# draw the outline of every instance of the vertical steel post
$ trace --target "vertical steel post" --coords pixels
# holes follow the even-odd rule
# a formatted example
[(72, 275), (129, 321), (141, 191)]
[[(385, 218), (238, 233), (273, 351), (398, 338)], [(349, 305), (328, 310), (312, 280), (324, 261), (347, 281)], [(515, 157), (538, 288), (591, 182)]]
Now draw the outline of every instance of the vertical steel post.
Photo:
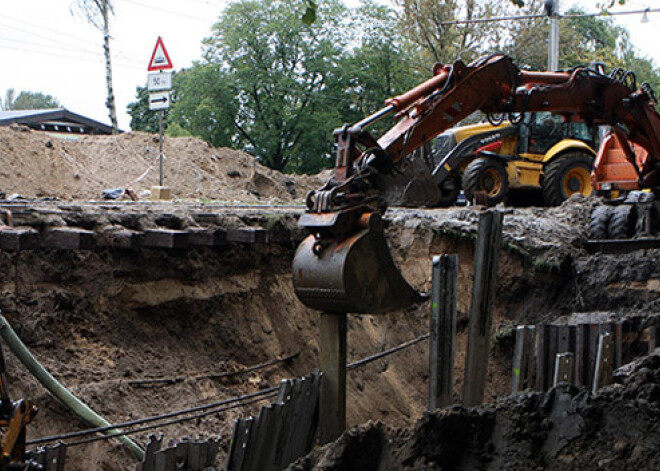
[(334, 313), (322, 312), (320, 322), (320, 357), (321, 369), (323, 374), (320, 395), (319, 439), (321, 444), (329, 443), (339, 437), (346, 427), (346, 379), (347, 339), (347, 313)]
[(159, 109), (159, 186), (163, 187), (163, 111)]
[(600, 388), (609, 384), (612, 382), (613, 365), (614, 353), (612, 335), (609, 333), (602, 333), (599, 337), (595, 369), (592, 386), (592, 392), (596, 393)]
[(574, 359), (574, 354), (570, 352), (564, 352), (562, 353), (557, 353), (555, 359), (555, 365), (553, 382), (553, 386), (556, 386), (561, 383), (571, 384), (573, 383)]
[(514, 352), (513, 365), (512, 393), (517, 393), (524, 389), (525, 369), (528, 354), (527, 347), (529, 346), (528, 335), (529, 332), (526, 326), (522, 325), (516, 327), (516, 336)]
[(456, 326), (456, 312), (458, 281), (458, 256), (454, 254), (433, 257), (432, 280), (432, 299), (430, 323), (429, 364), (429, 411), (452, 404), (453, 396)]
[(503, 216), (501, 212), (491, 210), (481, 214), (479, 219), (478, 234), (475, 251), (475, 266), (471, 309), (468, 330), (468, 342), (466, 355), (463, 403), (467, 406), (479, 405), (483, 400), (489, 355), (490, 333), (497, 280), (497, 275)]

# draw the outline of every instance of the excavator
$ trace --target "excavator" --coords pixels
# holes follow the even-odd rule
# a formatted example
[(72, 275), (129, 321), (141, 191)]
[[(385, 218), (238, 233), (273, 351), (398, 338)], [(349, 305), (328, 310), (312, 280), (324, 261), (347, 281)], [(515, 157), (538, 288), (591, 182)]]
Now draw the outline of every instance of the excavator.
[[(528, 71), (519, 69), (507, 55), (493, 54), (470, 63), (436, 64), (431, 78), (403, 94), (386, 100), (383, 108), (358, 122), (335, 130), (336, 158), (333, 175), (323, 187), (309, 193), (306, 200), (307, 210), (299, 219), (299, 225), (310, 233), (297, 248), (293, 263), (293, 282), (296, 295), (306, 305), (322, 312), (382, 314), (407, 307), (422, 299), (422, 295), (406, 281), (394, 264), (385, 239), (383, 215), (388, 205), (382, 196), (392, 176), (400, 172), (408, 155), (479, 109), (496, 122), (505, 117), (513, 123), (519, 122), (524, 113), (545, 111), (576, 117), (590, 125), (609, 125), (613, 137), (606, 139), (597, 156), (592, 177), (597, 189), (599, 179), (607, 182), (611, 190), (618, 185), (616, 170), (623, 166), (634, 181), (629, 188), (650, 190), (649, 197), (660, 191), (660, 116), (655, 109), (656, 97), (651, 87), (644, 82), (638, 89), (634, 73), (618, 69), (607, 75), (602, 64), (559, 71)], [(378, 139), (365, 129), (388, 116), (393, 116), (397, 122)], [(449, 162), (440, 162), (433, 173), (452, 172)], [(599, 225), (608, 227), (614, 217), (599, 216)], [(630, 226), (634, 218), (620, 217), (616, 219)], [(642, 148), (646, 155), (642, 159), (636, 149)], [(651, 214), (655, 205), (650, 205), (646, 213)], [(556, 178), (558, 186), (567, 179)]]

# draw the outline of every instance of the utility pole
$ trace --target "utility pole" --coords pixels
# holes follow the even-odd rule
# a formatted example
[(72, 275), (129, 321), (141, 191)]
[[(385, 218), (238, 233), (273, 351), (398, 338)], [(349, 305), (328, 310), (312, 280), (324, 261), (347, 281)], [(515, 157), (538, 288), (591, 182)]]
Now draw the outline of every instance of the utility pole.
[(559, 52), (559, 0), (546, 0), (545, 4), (546, 12), (550, 19), (550, 23), (548, 47), (548, 70), (553, 71), (558, 70)]

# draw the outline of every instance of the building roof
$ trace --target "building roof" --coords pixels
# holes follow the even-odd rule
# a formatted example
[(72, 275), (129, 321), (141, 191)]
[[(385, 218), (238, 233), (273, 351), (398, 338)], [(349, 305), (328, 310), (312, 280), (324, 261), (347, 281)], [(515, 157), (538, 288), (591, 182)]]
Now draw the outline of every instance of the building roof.
[(29, 126), (31, 129), (55, 132), (77, 134), (112, 134), (112, 127), (110, 126), (75, 113), (63, 108), (55, 109), (21, 110), (4, 111), (0, 111), (0, 126), (6, 126), (14, 123)]

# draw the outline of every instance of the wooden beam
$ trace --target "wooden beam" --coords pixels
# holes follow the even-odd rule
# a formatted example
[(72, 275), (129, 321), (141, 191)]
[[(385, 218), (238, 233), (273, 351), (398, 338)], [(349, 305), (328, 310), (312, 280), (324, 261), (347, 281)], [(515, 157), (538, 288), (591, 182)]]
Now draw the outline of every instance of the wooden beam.
[(39, 233), (35, 229), (29, 228), (24, 228), (2, 227), (0, 230), (0, 250), (14, 252), (24, 250), (30, 250), (37, 249), (39, 245)]
[(258, 227), (244, 227), (240, 228), (231, 228), (227, 230), (227, 241), (233, 243), (243, 243), (247, 244), (264, 243), (268, 242), (267, 232), (264, 228)]
[(45, 232), (41, 239), (41, 247), (68, 250), (93, 250), (96, 246), (96, 233), (93, 231), (72, 227), (57, 227), (49, 229)]
[(227, 230), (220, 228), (189, 228), (188, 231), (189, 236), (188, 241), (189, 246), (216, 247), (227, 245)]
[(102, 247), (108, 247), (120, 249), (136, 249), (140, 247), (144, 235), (143, 232), (126, 229), (118, 229), (120, 230), (105, 231), (98, 234), (97, 246)]
[(333, 441), (341, 435), (346, 427), (346, 399), (347, 317), (346, 313), (329, 313), (323, 312), (320, 318), (320, 354), (321, 370), (323, 374), (320, 394), (319, 439), (320, 444), (325, 444)]
[(188, 239), (189, 235), (186, 231), (165, 229), (149, 229), (144, 232), (143, 246), (150, 248), (184, 249), (188, 247)]

